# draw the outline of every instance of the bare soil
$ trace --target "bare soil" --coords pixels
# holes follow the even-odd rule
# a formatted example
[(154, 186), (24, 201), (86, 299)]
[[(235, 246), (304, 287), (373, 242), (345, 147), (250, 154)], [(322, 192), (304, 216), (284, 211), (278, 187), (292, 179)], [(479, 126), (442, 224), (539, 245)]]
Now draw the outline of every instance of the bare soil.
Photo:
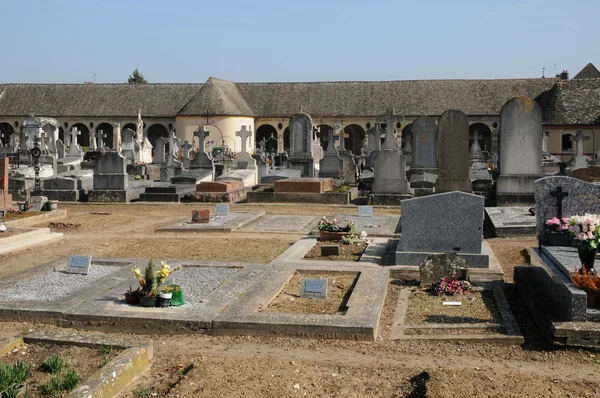
[[(409, 299), (409, 305), (405, 322), (407, 324), (440, 323), (450, 323), (454, 324), (467, 323), (499, 323), (501, 320), (492, 292), (488, 291), (478, 292), (474, 292), (468, 291), (463, 294), (451, 296), (442, 295), (434, 296), (430, 291), (426, 291), (415, 287), (411, 289), (411, 293)], [(443, 305), (444, 302), (461, 302), (460, 306)]]
[[(351, 294), (357, 279), (358, 273), (326, 272), (321, 273), (313, 272), (304, 272), (300, 273), (296, 272), (290, 280), (282, 290), (263, 311), (268, 312), (290, 313), (303, 314), (337, 314), (344, 315), (347, 310), (347, 302)], [(327, 279), (327, 299), (322, 299), (301, 297), (301, 282), (302, 278), (323, 278)]]
[[(14, 365), (21, 361), (29, 367), (31, 374), (26, 383), (30, 397), (48, 397), (42, 392), (42, 387), (50, 382), (51, 374), (41, 369), (42, 362), (51, 356), (57, 355), (66, 360), (70, 369), (76, 372), (80, 375), (80, 383), (90, 376), (115, 357), (117, 356), (120, 351), (115, 349), (109, 348), (103, 351), (96, 349), (82, 347), (57, 345), (39, 344), (24, 344), (24, 345), (1, 358), (2, 363)], [(54, 395), (55, 396), (66, 396), (68, 392)]]
[[(341, 261), (359, 261), (368, 244), (367, 242), (358, 242), (348, 245), (343, 244), (340, 242), (322, 241), (318, 241), (305, 256), (304, 259), (311, 260)], [(321, 256), (321, 245), (338, 245), (340, 254), (339, 255), (325, 256)]]
[[(545, 343), (513, 284), (506, 285), (505, 293), (525, 338), (524, 346), (428, 341), (392, 341), (388, 337), (400, 290), (409, 284), (391, 280), (376, 341), (351, 341), (238, 336), (234, 337), (202, 335), (144, 335), (142, 330), (136, 336), (154, 339), (154, 357), (151, 368), (140, 376), (121, 396), (126, 398), (153, 397), (386, 397), (600, 397), (600, 353), (595, 350), (552, 347)], [(201, 260), (266, 262), (280, 254), (302, 236), (271, 234), (162, 234), (157, 237), (154, 228), (188, 217), (194, 205), (170, 204), (135, 204), (119, 205), (59, 204), (59, 208), (69, 210), (68, 218), (62, 222), (82, 224), (77, 230), (65, 230), (63, 241), (0, 256), (0, 277), (27, 270), (43, 263), (75, 253), (146, 258), (151, 256)], [(250, 205), (231, 205), (231, 211), (249, 211), (264, 210), (269, 214), (327, 215), (336, 214), (357, 214), (357, 207), (283, 204)], [(524, 239), (494, 239), (489, 241), (508, 278), (512, 276), (514, 266), (525, 263), (521, 250), (536, 243), (532, 237)], [(4, 322), (0, 324), (0, 338), (29, 329), (56, 330), (54, 326)], [(380, 215), (399, 215), (397, 208), (375, 208), (374, 213)], [(110, 215), (91, 214), (104, 211)]]

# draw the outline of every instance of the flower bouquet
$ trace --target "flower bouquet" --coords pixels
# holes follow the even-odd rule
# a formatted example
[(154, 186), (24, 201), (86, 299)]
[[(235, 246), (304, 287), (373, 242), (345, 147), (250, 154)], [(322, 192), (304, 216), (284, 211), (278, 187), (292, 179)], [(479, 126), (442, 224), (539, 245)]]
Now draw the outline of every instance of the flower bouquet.
[(600, 238), (600, 215), (594, 214), (586, 214), (582, 216), (577, 215), (570, 218), (568, 222), (568, 230), (573, 236), (575, 246), (577, 246), (579, 257), (583, 266), (587, 271), (587, 273), (593, 273), (594, 271), (593, 267), (595, 262)]
[(132, 269), (135, 278), (137, 279), (141, 289), (141, 297), (140, 302), (142, 306), (147, 306), (149, 307), (156, 306), (157, 300), (157, 292), (168, 276), (174, 272), (179, 270), (180, 266), (172, 270), (166, 262), (162, 261), (159, 269), (155, 275), (153, 260), (150, 260), (144, 271), (144, 275), (142, 276), (141, 270), (134, 265)]

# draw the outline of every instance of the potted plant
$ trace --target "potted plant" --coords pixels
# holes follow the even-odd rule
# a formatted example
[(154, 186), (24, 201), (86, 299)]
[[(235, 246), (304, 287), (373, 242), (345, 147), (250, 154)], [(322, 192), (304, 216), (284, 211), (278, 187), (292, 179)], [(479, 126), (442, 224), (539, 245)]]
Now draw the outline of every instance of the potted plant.
[(171, 284), (167, 286), (171, 289), (172, 297), (170, 301), (170, 305), (173, 306), (180, 306), (184, 305), (184, 303), (182, 291), (179, 285), (173, 284)]
[(171, 286), (167, 286), (162, 288), (160, 293), (159, 296), (159, 307), (169, 307), (173, 294), (173, 289)]
[(568, 229), (572, 234), (574, 239), (573, 243), (577, 246), (579, 258), (582, 264), (582, 269), (585, 268), (588, 274), (593, 273), (594, 271), (594, 264), (597, 256), (598, 244), (600, 240), (600, 216), (595, 214), (586, 214), (582, 216), (574, 216), (569, 219), (568, 225)]
[(320, 241), (339, 241), (350, 232), (354, 225), (355, 224), (351, 221), (346, 220), (346, 225), (342, 226), (338, 223), (337, 219), (333, 218), (331, 219), (324, 216), (319, 222), (317, 228), (320, 233)]
[(134, 305), (139, 305), (140, 303), (140, 298), (142, 294), (141, 287), (139, 287), (135, 290), (133, 290), (130, 285), (130, 287), (125, 293), (125, 299), (127, 303), (127, 304)]
[(586, 292), (587, 296), (587, 303), (588, 307), (592, 308), (596, 306), (597, 300), (600, 293), (600, 280), (598, 277), (596, 272), (589, 273), (584, 266), (579, 273), (576, 269), (573, 273), (569, 272), (569, 277), (572, 283), (577, 287), (581, 289)]
[(168, 276), (172, 273), (180, 269), (179, 267), (171, 270), (169, 265), (165, 261), (161, 262), (161, 266), (155, 275), (154, 270), (153, 260), (151, 259), (145, 269), (144, 275), (142, 276), (141, 270), (134, 265), (133, 270), (134, 275), (140, 284), (141, 290), (140, 304), (144, 307), (152, 307), (156, 306), (158, 301), (157, 292), (160, 287)]
[(568, 218), (557, 219), (559, 218), (554, 217), (545, 221), (545, 246), (573, 246), (573, 235), (569, 231)]

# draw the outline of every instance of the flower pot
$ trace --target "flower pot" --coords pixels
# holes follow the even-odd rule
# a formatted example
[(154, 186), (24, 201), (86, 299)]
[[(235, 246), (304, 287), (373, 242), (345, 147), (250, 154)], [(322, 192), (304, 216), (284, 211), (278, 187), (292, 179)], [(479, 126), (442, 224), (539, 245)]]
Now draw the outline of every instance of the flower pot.
[[(172, 293), (172, 297), (170, 301), (170, 305), (173, 306), (180, 306), (184, 305), (184, 303), (183, 294), (181, 290), (177, 290), (179, 291), (175, 291)], [(180, 287), (177, 285), (169, 285), (167, 286), (174, 287)]]
[(127, 304), (132, 305), (139, 305), (140, 303), (140, 297), (136, 294), (125, 294), (125, 299)]
[(578, 246), (578, 252), (579, 258), (583, 267), (585, 267), (588, 273), (593, 272), (594, 268), (594, 264), (596, 259), (597, 253), (597, 248), (593, 249), (589, 247), (583, 246)]
[(349, 233), (345, 232), (340, 232), (324, 231), (320, 231), (320, 238), (319, 236), (320, 241), (339, 241), (345, 236)]
[(51, 211), (56, 210), (58, 205), (58, 201), (56, 200), (51, 200), (47, 202), (47, 207), (49, 211)]
[(586, 293), (587, 295), (587, 307), (591, 308), (595, 308), (596, 307), (598, 298), (600, 295), (599, 293)]
[(158, 299), (157, 297), (141, 297), (140, 299), (140, 303), (142, 307), (156, 307)]
[(159, 297), (161, 298), (168, 299), (170, 300), (172, 297), (173, 293), (160, 293)]
[(566, 231), (560, 231), (562, 232), (554, 231), (546, 231), (545, 235), (546, 239), (545, 246), (562, 246), (573, 247), (573, 236), (570, 232)]

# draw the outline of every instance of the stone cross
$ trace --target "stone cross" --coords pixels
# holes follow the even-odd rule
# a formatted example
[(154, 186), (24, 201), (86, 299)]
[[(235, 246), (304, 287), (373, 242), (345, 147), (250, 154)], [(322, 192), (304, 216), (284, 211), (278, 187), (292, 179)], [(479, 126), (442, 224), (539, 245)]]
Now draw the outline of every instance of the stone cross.
[(560, 219), (564, 218), (563, 217), (562, 211), (563, 207), (563, 197), (564, 197), (568, 196), (568, 192), (563, 192), (562, 187), (558, 186), (555, 191), (550, 193), (552, 196), (557, 197), (558, 201), (557, 216)]
[(122, 142), (121, 129), (121, 125), (120, 121), (117, 121), (112, 124), (116, 127), (113, 131), (114, 135), (113, 136), (113, 149), (120, 151), (122, 150)]
[(74, 127), (71, 131), (71, 138), (70, 147), (72, 146), (77, 147), (78, 143), (78, 139), (77, 136), (81, 135), (81, 133), (78, 129)]
[(377, 119), (378, 122), (386, 124), (386, 136), (383, 144), (381, 149), (394, 150), (400, 149), (396, 141), (394, 135), (395, 129), (395, 124), (404, 120), (403, 115), (399, 115), (395, 114), (395, 109), (393, 108), (389, 108), (384, 116), (379, 116)]
[(247, 129), (245, 125), (242, 125), (240, 131), (236, 132), (236, 136), (240, 137), (241, 139), (241, 153), (246, 153), (247, 151), (247, 139), (252, 136), (252, 132), (248, 130)]
[(89, 151), (97, 151), (98, 147), (96, 139), (96, 133), (94, 132), (90, 132), (90, 140)]
[(181, 145), (181, 149), (183, 150), (183, 167), (185, 168), (189, 168), (190, 160), (190, 156), (191, 150), (193, 147), (192, 143), (191, 145), (187, 140)]
[(99, 130), (98, 133), (98, 149), (100, 149), (101, 150), (105, 148), (105, 145), (104, 140), (106, 136), (103, 131), (104, 130)]
[(334, 132), (336, 132), (335, 136), (336, 135), (339, 142), (339, 151), (341, 152), (345, 151), (345, 147), (344, 132), (341, 126), (341, 124), (337, 123), (336, 123), (334, 127)]
[(324, 137), (324, 141), (328, 143), (326, 151), (326, 153), (335, 153), (335, 141), (337, 141), (340, 137), (334, 135), (334, 131), (329, 129), (327, 137)]
[(197, 137), (199, 142), (199, 152), (205, 152), (205, 138), (209, 136), (209, 131), (206, 131), (203, 126), (202, 129), (197, 129), (199, 130), (194, 131), (194, 137)]
[(70, 131), (65, 131), (64, 134), (64, 143), (66, 147), (69, 147), (71, 143), (72, 139), (71, 136), (72, 132)]
[(577, 147), (577, 152), (576, 156), (580, 157), (584, 156), (583, 149), (583, 143), (588, 140), (590, 139), (590, 137), (584, 135), (583, 130), (577, 130), (577, 131), (576, 135), (570, 137), (570, 140), (576, 143)]

